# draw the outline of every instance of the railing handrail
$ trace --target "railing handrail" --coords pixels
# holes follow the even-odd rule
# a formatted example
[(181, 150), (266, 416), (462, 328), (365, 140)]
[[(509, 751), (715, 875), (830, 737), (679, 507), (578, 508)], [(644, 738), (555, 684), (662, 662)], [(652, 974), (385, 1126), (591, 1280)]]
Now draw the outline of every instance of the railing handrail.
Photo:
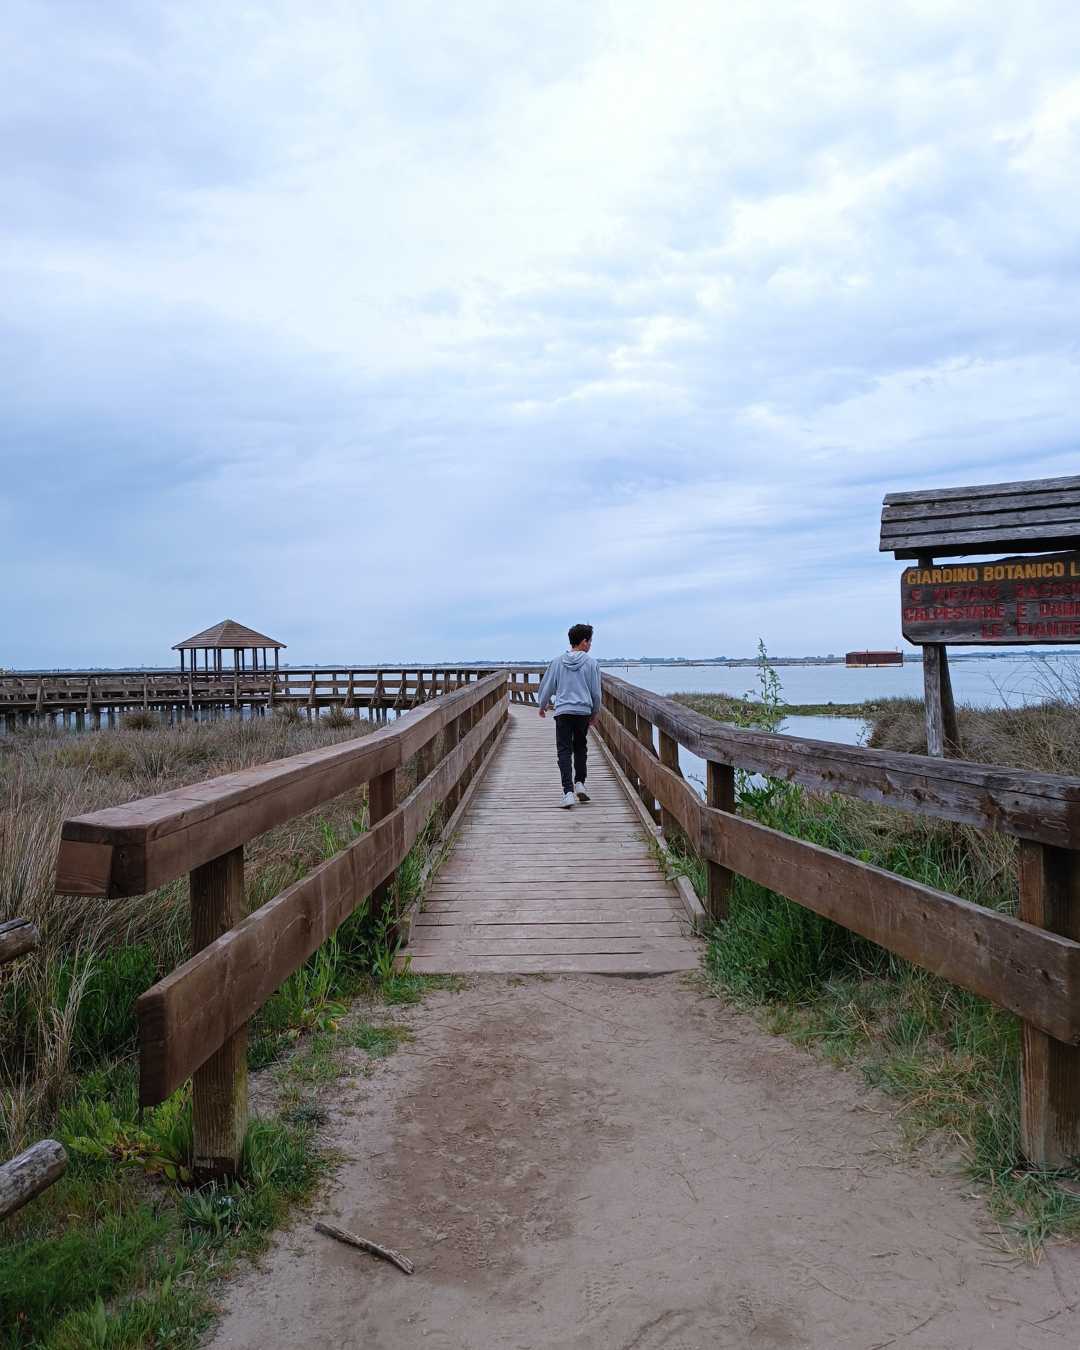
[(909, 811), (955, 821), (1063, 847), (1080, 844), (1080, 778), (1034, 772), (1003, 766), (875, 749), (726, 725), (663, 696), (604, 672), (601, 685), (701, 759), (723, 762), (744, 770)]
[[(733, 879), (740, 875), (1019, 1015), (1024, 1023), (1021, 1041), (1021, 1138), (1026, 1157), (1042, 1166), (1061, 1167), (1080, 1154), (1080, 854), (1080, 783), (1077, 779), (822, 742), (722, 726), (666, 698), (607, 675), (602, 683), (601, 733), (652, 818), (681, 831), (706, 866), (706, 912), (717, 922), (726, 918)], [(1014, 918), (736, 814), (735, 766), (908, 810), (1019, 835), (1019, 914)], [(707, 760), (706, 801), (685, 782), (678, 764), (680, 743)]]
[(405, 763), (457, 716), (485, 698), (507, 676), (497, 672), (404, 714), (398, 721), (360, 739), (310, 751), (67, 820), (63, 824), (55, 887), (59, 893), (107, 896), (141, 895), (251, 840), (259, 834)]
[(381, 664), (376, 662), (266, 666), (235, 668), (231, 665), (223, 667), (222, 671), (186, 668), (181, 672), (178, 666), (168, 667), (76, 669), (11, 670), (0, 672), (0, 684), (45, 680), (164, 679), (226, 675), (231, 676), (234, 672), (242, 674), (276, 675), (280, 678), (292, 675), (331, 674), (335, 672), (345, 675), (355, 673), (392, 675), (413, 672), (460, 673), (485, 676), (499, 671), (541, 673), (547, 668), (544, 663), (501, 665), (438, 663)]
[[(248, 1113), (246, 1055), (248, 1022), (272, 994), (369, 897), (373, 911), (392, 927), (402, 916), (389, 910), (393, 877), (418, 840), (442, 814), (444, 826), (506, 725), (510, 674), (504, 669), (447, 693), (366, 738), (293, 757), (68, 821), (63, 825), (57, 872), (60, 892), (100, 895), (138, 895), (188, 871), (193, 956), (138, 997), (141, 1105), (158, 1104), (189, 1077), (193, 1078), (194, 1167), (201, 1177), (232, 1175), (240, 1165)], [(257, 835), (363, 783), (367, 786), (368, 826), (335, 854), (249, 914), (244, 878), (244, 845)], [(416, 783), (399, 803), (397, 770), (413, 758)]]

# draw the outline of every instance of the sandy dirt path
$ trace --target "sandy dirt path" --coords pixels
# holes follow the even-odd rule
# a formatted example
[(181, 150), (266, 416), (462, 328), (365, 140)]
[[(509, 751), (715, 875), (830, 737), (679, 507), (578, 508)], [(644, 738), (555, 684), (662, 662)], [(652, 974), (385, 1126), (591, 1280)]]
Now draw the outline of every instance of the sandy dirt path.
[[(1036, 1268), (1009, 1257), (971, 1184), (899, 1155), (893, 1106), (849, 1074), (820, 1063), (705, 994), (683, 975), (645, 979), (588, 977), (477, 977), (463, 993), (438, 993), (402, 1015), (416, 1039), (371, 1075), (343, 1080), (327, 1135), (347, 1159), (317, 1201), (262, 1263), (230, 1285), (213, 1350), (265, 1350), (276, 1346), (524, 1350), (594, 1347), (615, 1350), (886, 1350), (1030, 1350), (1080, 1345), (1080, 1251), (1058, 1246)], [(311, 1231), (316, 1216), (369, 1235), (413, 1257), (413, 1277)]]

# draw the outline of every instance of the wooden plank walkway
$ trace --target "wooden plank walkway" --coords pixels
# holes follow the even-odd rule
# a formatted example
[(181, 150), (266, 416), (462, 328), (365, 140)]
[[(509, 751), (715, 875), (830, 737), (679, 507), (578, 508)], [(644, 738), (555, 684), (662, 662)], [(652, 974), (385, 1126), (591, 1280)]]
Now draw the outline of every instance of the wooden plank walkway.
[(510, 705), (510, 725), (463, 818), (455, 847), (431, 884), (407, 948), (412, 970), (422, 973), (536, 973), (540, 972), (657, 973), (697, 968), (701, 956), (677, 892), (650, 851), (642, 825), (594, 736), (590, 741), (588, 787), (593, 801), (564, 810), (554, 753), (554, 720), (540, 720), (534, 707)]

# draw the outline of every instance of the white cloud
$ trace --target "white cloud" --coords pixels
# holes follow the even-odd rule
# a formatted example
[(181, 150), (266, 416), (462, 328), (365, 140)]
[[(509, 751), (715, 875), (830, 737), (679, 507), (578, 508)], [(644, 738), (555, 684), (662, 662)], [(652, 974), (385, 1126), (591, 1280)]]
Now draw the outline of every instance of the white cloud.
[[(44, 553), (8, 603), (12, 620), (34, 614), (33, 641), (5, 663), (142, 659), (226, 612), (289, 636), (296, 659), (488, 656), (495, 639), (535, 656), (559, 639), (567, 612), (592, 614), (615, 647), (750, 650), (760, 631), (786, 651), (896, 641), (895, 566), (876, 554), (877, 508), (889, 488), (1075, 471), (1080, 137), (1080, 10), (1063, 0), (1020, 0), (1010, 7), (926, 0), (889, 11), (839, 0), (546, 6), (321, 4), (66, 6), (63, 24), (27, 0), (12, 9), (0, 107), (8, 134), (0, 262), (6, 297), (0, 347), (6, 373), (7, 567)], [(64, 585), (76, 567), (95, 589), (92, 615), (73, 614)]]

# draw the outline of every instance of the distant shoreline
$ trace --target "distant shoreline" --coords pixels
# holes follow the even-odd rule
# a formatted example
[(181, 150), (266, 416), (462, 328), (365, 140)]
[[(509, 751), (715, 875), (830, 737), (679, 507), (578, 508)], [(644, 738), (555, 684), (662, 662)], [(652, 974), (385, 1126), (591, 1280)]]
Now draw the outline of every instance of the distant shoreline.
[[(324, 663), (281, 663), (280, 670), (322, 671), (375, 670), (381, 669), (433, 671), (491, 669), (545, 669), (549, 659), (510, 660), (504, 659), (457, 661), (372, 661)], [(729, 658), (598, 658), (599, 667), (610, 670), (644, 668), (754, 668), (761, 663), (757, 656)], [(0, 667), (0, 676), (27, 678), (44, 675), (154, 674), (167, 675), (178, 673), (177, 665), (164, 666)], [(1080, 658), (1080, 648), (1051, 649), (1007, 647), (990, 650), (964, 651), (949, 647), (950, 663), (980, 660), (1010, 660), (1053, 657)], [(846, 666), (845, 656), (773, 656), (767, 659), (770, 666)], [(903, 664), (922, 664), (922, 652), (905, 652)], [(902, 669), (902, 666), (851, 667), (855, 669)], [(224, 673), (232, 674), (231, 666)]]
[[(375, 661), (323, 663), (281, 663), (279, 671), (298, 670), (334, 671), (394, 669), (434, 671), (451, 670), (547, 668), (548, 660), (503, 660), (452, 661)], [(754, 668), (761, 663), (757, 656), (730, 658), (598, 658), (599, 667), (611, 670), (645, 668)], [(0, 676), (27, 678), (41, 675), (114, 674), (177, 674), (177, 665), (165, 666), (104, 666), (0, 668)], [(1010, 660), (1038, 658), (1079, 658), (1080, 649), (1000, 648), (992, 650), (963, 651), (949, 647), (949, 662), (984, 660)], [(838, 656), (770, 656), (767, 661), (770, 666), (846, 666), (845, 658)], [(905, 652), (903, 664), (922, 664), (922, 652)], [(902, 669), (902, 665), (875, 667), (851, 667), (855, 669)]]

